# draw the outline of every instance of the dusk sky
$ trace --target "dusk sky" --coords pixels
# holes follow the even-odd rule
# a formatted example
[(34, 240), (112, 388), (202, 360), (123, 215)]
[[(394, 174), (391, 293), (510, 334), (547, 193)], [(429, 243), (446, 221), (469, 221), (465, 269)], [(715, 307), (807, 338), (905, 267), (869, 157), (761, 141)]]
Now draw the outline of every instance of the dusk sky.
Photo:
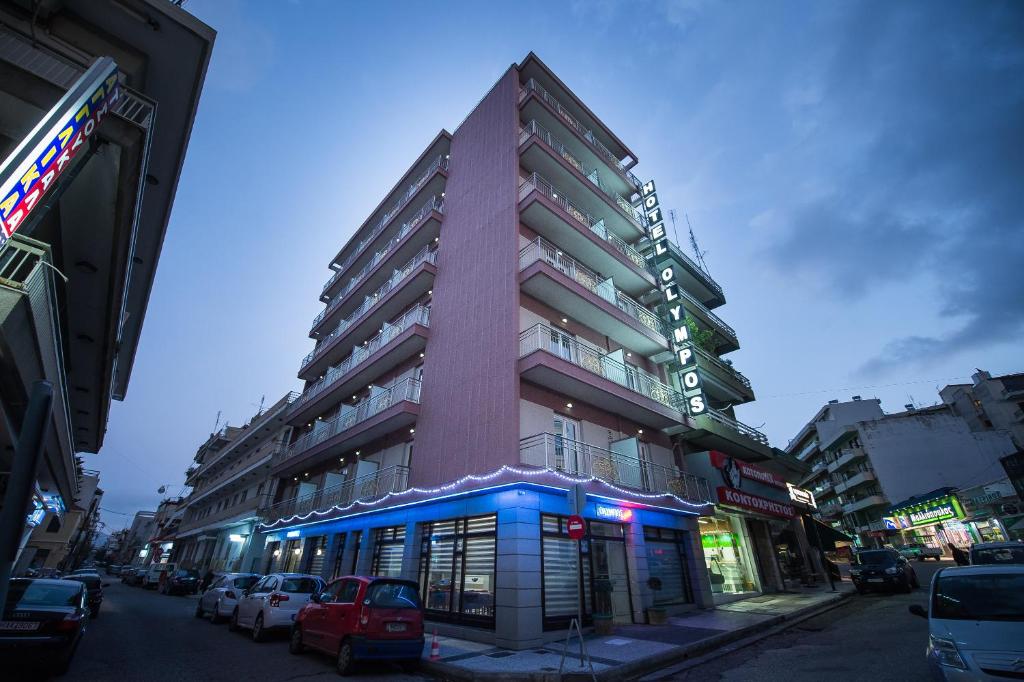
[(360, 3), (325, 0), (270, 1), (190, 0), (184, 6), (218, 33), (126, 400), (113, 405), (104, 448), (85, 463), (101, 471), (107, 532), (123, 527), (138, 509), (156, 509), (161, 484), (178, 494), (196, 449), (214, 428), (217, 417), (236, 426), (301, 384), (295, 372), (313, 343), (307, 336), (330, 259), (440, 129), (453, 130), (505, 70), (533, 50), (637, 153), (639, 178), (656, 180), (663, 209), (676, 208), (684, 250), (687, 213), (714, 278), (724, 287), (728, 303), (716, 311), (737, 330), (742, 348), (729, 356), (754, 385), (758, 401), (736, 408), (739, 419), (765, 432), (781, 448), (828, 398), (878, 397), (887, 411), (936, 402), (938, 386), (968, 379), (976, 367), (999, 373), (1024, 370), (1024, 37), (1024, 2), (668, 2)]

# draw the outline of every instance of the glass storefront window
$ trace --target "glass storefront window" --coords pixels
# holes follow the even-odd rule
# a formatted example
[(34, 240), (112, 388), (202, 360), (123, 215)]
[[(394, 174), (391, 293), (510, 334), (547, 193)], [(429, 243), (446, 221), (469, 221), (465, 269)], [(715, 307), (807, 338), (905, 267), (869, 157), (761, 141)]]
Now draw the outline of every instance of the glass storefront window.
[(420, 582), (428, 616), (435, 619), (462, 622), (474, 622), (493, 625), (494, 611), (494, 590), (496, 546), (496, 515), (481, 516), (424, 524), (421, 541)]
[(736, 515), (719, 513), (712, 517), (700, 517), (699, 522), (702, 545), (713, 594), (740, 594), (759, 590), (750, 544), (742, 517)]
[(373, 576), (401, 578), (406, 530), (405, 526), (395, 526), (386, 528), (377, 528), (375, 534), (374, 553), (371, 571)]
[(693, 598), (685, 561), (686, 533), (682, 531), (650, 527), (644, 527), (645, 541), (649, 576), (660, 580), (661, 589), (653, 591), (653, 604), (657, 606), (675, 604), (692, 603)]
[(286, 573), (297, 572), (299, 567), (302, 551), (300, 539), (293, 539), (287, 541), (281, 558), (283, 566), (282, 571)]
[(343, 575), (343, 570), (342, 565), (346, 543), (346, 533), (338, 533), (335, 537), (335, 552), (333, 565), (330, 580), (333, 580)]
[(308, 563), (308, 568), (306, 572), (313, 575), (320, 575), (323, 568), (324, 560), (326, 552), (327, 540), (327, 536), (319, 536), (307, 539), (307, 554), (306, 559)]

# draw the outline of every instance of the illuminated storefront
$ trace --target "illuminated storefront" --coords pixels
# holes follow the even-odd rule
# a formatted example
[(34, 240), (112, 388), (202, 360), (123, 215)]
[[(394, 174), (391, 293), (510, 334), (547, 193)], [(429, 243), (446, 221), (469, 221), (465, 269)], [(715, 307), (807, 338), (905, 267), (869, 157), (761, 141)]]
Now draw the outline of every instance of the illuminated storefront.
[(963, 521), (966, 515), (959, 499), (952, 488), (941, 488), (923, 495), (910, 498), (892, 506), (884, 519), (887, 528), (899, 530), (904, 544), (918, 543), (937, 548), (945, 552), (950, 544), (961, 547), (969, 547), (974, 541), (968, 528)]
[(746, 593), (759, 593), (761, 588), (751, 551), (751, 544), (745, 526), (744, 520), (740, 515), (718, 512), (714, 517), (700, 518), (699, 523), (702, 547), (713, 594), (718, 595), (742, 595)]

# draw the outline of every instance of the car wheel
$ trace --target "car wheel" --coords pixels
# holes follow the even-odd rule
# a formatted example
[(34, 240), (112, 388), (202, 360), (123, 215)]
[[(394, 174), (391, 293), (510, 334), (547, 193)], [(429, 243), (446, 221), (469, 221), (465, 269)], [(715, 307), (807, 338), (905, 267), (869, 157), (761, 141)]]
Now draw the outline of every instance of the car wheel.
[(337, 660), (337, 673), (343, 676), (347, 676), (352, 673), (354, 666), (352, 647), (350, 642), (346, 640), (340, 645)]
[(266, 641), (266, 632), (263, 626), (264, 617), (262, 613), (257, 615), (251, 632), (253, 641), (259, 643)]
[(302, 636), (300, 627), (296, 625), (297, 626), (293, 626), (289, 643), (289, 652), (294, 655), (302, 654), (305, 648), (302, 642)]
[(399, 666), (403, 673), (410, 675), (414, 674), (418, 671), (420, 663), (420, 659), (409, 659), (411, 660), (400, 661)]
[(228, 624), (228, 629), (233, 632), (238, 631), (240, 628), (238, 620), (239, 616), (237, 606), (233, 611)]
[(202, 608), (201, 602), (198, 602), (195, 609), (194, 616), (199, 619), (203, 618), (205, 614)]
[(220, 614), (221, 609), (221, 605), (219, 601), (218, 601), (211, 612), (210, 620), (211, 624), (217, 624), (223, 621), (223, 618)]

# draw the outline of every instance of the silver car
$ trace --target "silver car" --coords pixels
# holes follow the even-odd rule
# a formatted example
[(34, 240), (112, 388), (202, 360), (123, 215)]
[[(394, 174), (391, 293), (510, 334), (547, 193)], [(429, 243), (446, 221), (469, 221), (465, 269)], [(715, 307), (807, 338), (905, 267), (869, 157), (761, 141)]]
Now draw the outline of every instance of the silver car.
[(251, 573), (227, 573), (217, 577), (199, 599), (195, 612), (196, 618), (202, 618), (209, 614), (212, 623), (218, 623), (231, 616), (239, 598), (243, 592), (253, 586), (262, 576)]
[(270, 629), (290, 629), (297, 613), (309, 601), (312, 594), (319, 593), (324, 589), (325, 583), (319, 576), (293, 573), (274, 573), (266, 576), (241, 595), (231, 617), (229, 628), (234, 631), (242, 628), (251, 629), (253, 641), (264, 642)]

